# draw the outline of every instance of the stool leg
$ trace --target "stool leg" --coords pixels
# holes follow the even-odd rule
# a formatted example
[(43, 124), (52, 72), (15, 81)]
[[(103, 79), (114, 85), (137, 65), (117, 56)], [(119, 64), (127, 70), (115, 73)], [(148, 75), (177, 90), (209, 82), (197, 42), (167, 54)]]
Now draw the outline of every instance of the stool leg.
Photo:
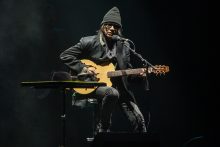
[(99, 126), (100, 118), (101, 114), (100, 113), (101, 106), (99, 102), (98, 102), (94, 105), (93, 109), (94, 107), (93, 114), (93, 120), (94, 118), (93, 125), (93, 138), (97, 133), (99, 128), (98, 124)]
[(92, 125), (92, 129), (93, 133), (92, 131), (92, 137), (91, 138), (87, 138), (88, 143), (89, 142), (91, 142), (95, 139), (94, 138), (98, 132), (98, 128), (100, 127), (98, 127), (100, 119), (100, 110), (101, 106), (99, 102), (97, 101), (93, 103), (93, 114), (92, 112), (93, 118)]

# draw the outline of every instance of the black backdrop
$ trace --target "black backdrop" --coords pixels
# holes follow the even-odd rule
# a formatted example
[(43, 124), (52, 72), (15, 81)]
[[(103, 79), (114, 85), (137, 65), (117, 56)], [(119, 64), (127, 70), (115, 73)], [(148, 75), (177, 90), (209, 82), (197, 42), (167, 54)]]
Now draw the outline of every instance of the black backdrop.
[[(61, 102), (61, 93), (55, 90), (37, 90), (26, 88), (20, 86), (20, 81), (39, 80), (49, 80), (53, 71), (67, 70), (59, 59), (59, 54), (65, 49), (78, 42), (81, 36), (93, 35), (98, 28), (105, 13), (115, 5), (119, 8), (122, 16), (123, 34), (135, 42), (136, 47), (136, 51), (153, 64), (164, 64), (170, 66), (170, 72), (164, 76), (149, 75), (150, 91), (146, 92), (138, 85), (135, 90), (142, 110), (147, 119), (150, 110), (151, 118), (148, 132), (160, 134), (162, 146), (181, 146), (189, 140), (195, 137), (206, 139), (212, 139), (213, 130), (209, 127), (214, 125), (214, 108), (215, 104), (210, 107), (208, 100), (214, 100), (213, 94), (217, 89), (215, 83), (211, 83), (210, 69), (213, 69), (212, 63), (207, 61), (215, 58), (216, 54), (211, 54), (214, 50), (214, 46), (208, 44), (209, 33), (208, 22), (208, 2), (196, 0), (190, 1), (145, 1), (141, 0), (119, 1), (114, 0), (110, 1), (94, 0), (96, 1), (83, 0), (79, 1), (67, 0), (22, 0), (18, 1), (12, 0), (0, 0), (0, 7), (0, 82), (0, 89), (1, 93), (0, 100), (0, 146), (33, 146), (51, 147), (58, 145), (60, 141), (61, 127), (59, 116), (61, 112), (60, 104)], [(77, 109), (71, 106), (71, 99), (69, 96), (67, 106), (67, 142), (68, 146), (83, 146), (85, 137), (91, 134), (91, 125), (92, 113), (90, 109)], [(113, 121), (113, 128), (117, 131), (124, 131), (127, 127), (127, 121), (120, 113), (116, 111)]]

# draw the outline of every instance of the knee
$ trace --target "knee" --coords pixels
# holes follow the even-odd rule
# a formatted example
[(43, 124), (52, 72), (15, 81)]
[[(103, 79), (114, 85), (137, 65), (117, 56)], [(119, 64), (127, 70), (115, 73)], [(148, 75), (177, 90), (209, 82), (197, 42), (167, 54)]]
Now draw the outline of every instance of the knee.
[(108, 88), (105, 93), (105, 95), (110, 96), (108, 97), (112, 97), (119, 98), (119, 93), (116, 89), (112, 88)]
[(119, 98), (119, 92), (115, 89), (111, 87), (107, 89), (106, 88), (105, 94), (105, 98), (106, 96), (109, 100), (114, 101), (118, 100)]

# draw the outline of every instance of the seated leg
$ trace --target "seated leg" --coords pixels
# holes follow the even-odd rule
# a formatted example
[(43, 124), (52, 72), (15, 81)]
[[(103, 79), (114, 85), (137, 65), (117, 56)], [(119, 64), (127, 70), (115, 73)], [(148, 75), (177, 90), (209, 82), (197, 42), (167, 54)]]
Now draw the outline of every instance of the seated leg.
[(111, 122), (111, 118), (112, 112), (117, 101), (119, 97), (119, 94), (117, 90), (111, 87), (104, 86), (106, 87), (100, 87), (96, 89), (96, 95), (100, 103), (99, 107), (100, 113), (100, 120), (97, 126), (98, 132), (108, 132), (110, 128)]

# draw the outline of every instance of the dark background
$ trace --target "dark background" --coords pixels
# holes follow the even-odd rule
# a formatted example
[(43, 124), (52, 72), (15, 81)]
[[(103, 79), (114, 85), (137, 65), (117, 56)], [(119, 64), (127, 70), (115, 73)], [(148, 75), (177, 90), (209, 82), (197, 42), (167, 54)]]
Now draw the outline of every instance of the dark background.
[[(66, 49), (79, 41), (80, 37), (88, 35), (93, 35), (98, 30), (103, 17), (106, 12), (114, 6), (119, 7), (122, 17), (123, 35), (135, 42), (136, 47), (136, 51), (153, 64), (161, 64), (170, 66), (170, 72), (164, 76), (149, 75), (150, 91), (146, 92), (143, 90), (142, 85), (138, 85), (135, 89), (141, 109), (147, 120), (150, 111), (151, 117), (148, 133), (159, 134), (161, 141), (161, 146), (167, 147), (176, 146), (181, 146), (191, 139), (205, 140), (212, 146), (216, 146), (214, 129), (215, 123), (215, 101), (214, 93), (217, 93), (217, 86), (214, 62), (217, 57), (213, 43), (217, 40), (208, 32), (215, 31), (213, 27), (209, 27), (208, 23), (215, 23), (211, 20), (208, 20), (208, 2), (196, 0), (190, 1), (176, 1), (172, 0), (164, 1), (160, 0), (152, 1), (135, 0), (125, 1), (114, 0), (110, 1), (97, 0), (93, 1), (87, 0), (76, 1), (70, 0), (0, 0), (0, 91), (0, 146), (8, 147), (15, 146), (35, 147), (39, 146), (44, 147), (53, 147), (59, 145), (61, 137), (61, 122), (60, 118), (61, 108), (61, 92), (54, 90), (38, 90), (21, 87), (19, 83), (23, 81), (46, 80), (50, 80), (51, 76), (54, 71), (66, 70), (63, 63), (59, 60), (59, 54)], [(81, 146), (85, 145), (85, 138), (91, 136), (92, 116), (92, 112), (91, 108), (81, 109), (71, 106), (71, 96), (69, 95), (67, 102), (67, 146)], [(124, 131), (128, 128), (127, 121), (116, 108), (113, 119), (113, 131)], [(211, 38), (211, 42), (207, 41)]]

